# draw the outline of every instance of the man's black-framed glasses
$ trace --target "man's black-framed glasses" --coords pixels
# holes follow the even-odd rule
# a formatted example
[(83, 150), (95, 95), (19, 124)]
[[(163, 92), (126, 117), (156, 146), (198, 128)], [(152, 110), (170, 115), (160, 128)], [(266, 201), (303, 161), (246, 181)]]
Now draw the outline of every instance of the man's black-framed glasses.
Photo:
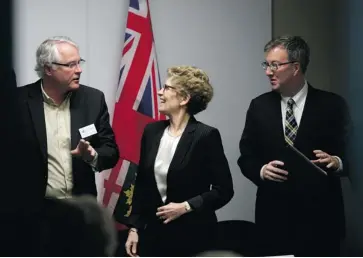
[(63, 64), (65, 63), (52, 62), (52, 64), (57, 65), (63, 66), (66, 67), (70, 67), (68, 68), (73, 69), (77, 67), (78, 66), (82, 67), (81, 66), (86, 62), (84, 59), (80, 59), (79, 61), (75, 61), (67, 63)]
[(275, 71), (279, 69), (279, 67), (287, 64), (295, 63), (297, 61), (290, 61), (281, 63), (277, 62), (272, 62), (270, 65), (269, 63), (265, 61), (266, 62), (262, 62), (261, 65), (264, 70), (267, 70), (268, 66), (269, 67), (271, 71)]

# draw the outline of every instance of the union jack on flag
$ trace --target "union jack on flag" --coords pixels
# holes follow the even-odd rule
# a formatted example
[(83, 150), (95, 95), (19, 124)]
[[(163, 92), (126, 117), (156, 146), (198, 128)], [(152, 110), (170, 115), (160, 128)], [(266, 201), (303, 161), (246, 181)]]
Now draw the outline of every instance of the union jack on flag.
[(132, 208), (132, 201), (133, 191), (137, 170), (137, 165), (139, 161), (140, 145), (141, 138), (144, 128), (147, 123), (166, 118), (158, 112), (158, 99), (157, 92), (160, 88), (160, 82), (150, 16), (148, 0), (130, 0), (124, 43), (121, 60), (118, 88), (116, 94), (116, 100), (112, 127), (115, 133), (117, 142), (120, 152), (120, 158), (116, 166), (110, 171), (105, 173), (103, 184), (102, 204), (106, 207), (113, 213), (115, 220), (119, 223), (119, 229), (123, 228), (122, 224), (125, 218), (129, 216)]

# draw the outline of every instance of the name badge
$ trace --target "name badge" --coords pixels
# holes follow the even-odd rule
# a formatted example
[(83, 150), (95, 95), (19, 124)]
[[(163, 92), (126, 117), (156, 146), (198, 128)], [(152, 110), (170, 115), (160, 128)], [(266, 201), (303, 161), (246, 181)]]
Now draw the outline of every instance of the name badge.
[(80, 134), (83, 139), (93, 135), (97, 134), (97, 131), (94, 124), (90, 124), (92, 125), (89, 125), (79, 129)]

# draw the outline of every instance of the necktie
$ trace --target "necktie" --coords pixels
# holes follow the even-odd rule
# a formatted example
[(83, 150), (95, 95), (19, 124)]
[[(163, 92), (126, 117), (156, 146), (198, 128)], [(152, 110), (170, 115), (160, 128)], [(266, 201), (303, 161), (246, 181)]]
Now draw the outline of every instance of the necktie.
[(291, 98), (290, 98), (287, 103), (286, 115), (285, 126), (285, 140), (288, 144), (293, 145), (297, 134), (298, 127), (293, 111), (293, 106), (295, 103), (293, 99)]

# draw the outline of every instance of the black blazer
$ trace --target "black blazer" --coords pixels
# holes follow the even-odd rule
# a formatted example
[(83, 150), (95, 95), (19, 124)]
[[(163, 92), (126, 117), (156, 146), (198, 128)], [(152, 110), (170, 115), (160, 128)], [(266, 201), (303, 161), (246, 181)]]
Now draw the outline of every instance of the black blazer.
[(161, 138), (165, 129), (169, 125), (169, 121), (160, 121), (149, 124), (145, 127), (142, 138), (140, 158), (132, 206), (132, 212), (130, 218), (130, 225), (137, 228), (142, 228), (147, 224), (152, 223), (157, 219), (156, 214), (157, 208), (171, 202), (181, 202), (188, 201), (194, 211), (182, 216), (169, 224), (182, 224), (187, 225), (192, 223), (194, 225), (217, 222), (215, 211), (229, 202), (234, 195), (233, 184), (228, 162), (225, 156), (219, 131), (215, 128), (209, 126), (195, 120), (195, 118), (191, 117), (182, 135), (169, 168), (167, 179), (167, 198), (164, 204), (158, 190), (154, 175), (154, 164)]
[[(335, 229), (335, 233), (344, 234), (344, 213), (342, 193), (339, 175), (331, 170), (321, 183), (319, 189), (313, 189), (306, 187), (302, 195), (297, 196), (292, 193), (290, 188), (284, 187), (286, 183), (277, 183), (261, 179), (260, 172), (263, 165), (275, 160), (284, 160), (285, 141), (282, 122), (281, 105), (281, 96), (275, 92), (268, 92), (252, 100), (247, 113), (245, 126), (240, 143), (240, 149), (241, 155), (238, 160), (238, 165), (245, 176), (258, 186), (256, 204), (256, 223), (274, 224), (279, 227), (281, 221), (275, 221), (271, 223), (272, 217), (283, 220), (287, 212), (295, 207), (300, 217), (295, 217), (295, 223), (299, 223), (299, 219), (305, 221), (309, 219), (319, 227), (319, 223), (327, 224)], [(347, 173), (348, 166), (345, 155), (349, 118), (347, 106), (343, 98), (335, 94), (316, 89), (309, 85), (308, 92), (300, 124), (294, 146), (311, 159), (316, 159), (313, 150), (319, 149), (342, 158), (344, 172)], [(325, 218), (322, 214), (330, 214)]]
[[(71, 149), (75, 149), (81, 138), (78, 129), (91, 124), (94, 124), (97, 130), (97, 134), (89, 137), (88, 140), (98, 154), (97, 170), (100, 171), (114, 167), (118, 161), (119, 153), (112, 128), (109, 121), (109, 115), (105, 101), (104, 95), (101, 91), (82, 85), (78, 89), (72, 92), (70, 102), (71, 124)], [(43, 99), (41, 88), (41, 82), (39, 79), (37, 82), (18, 88), (19, 107), (21, 111), (21, 121), (22, 127), (26, 129), (24, 140), (24, 145), (28, 146), (31, 150), (29, 154), (32, 160), (29, 165), (27, 175), (22, 179), (28, 181), (25, 192), (30, 193), (26, 196), (39, 196), (44, 197), (46, 188), (48, 175), (47, 160), (47, 143)], [(96, 196), (97, 192), (95, 182), (95, 175), (90, 165), (83, 161), (80, 157), (72, 157), (72, 169), (74, 186), (73, 191), (74, 195), (85, 194), (90, 194)]]

